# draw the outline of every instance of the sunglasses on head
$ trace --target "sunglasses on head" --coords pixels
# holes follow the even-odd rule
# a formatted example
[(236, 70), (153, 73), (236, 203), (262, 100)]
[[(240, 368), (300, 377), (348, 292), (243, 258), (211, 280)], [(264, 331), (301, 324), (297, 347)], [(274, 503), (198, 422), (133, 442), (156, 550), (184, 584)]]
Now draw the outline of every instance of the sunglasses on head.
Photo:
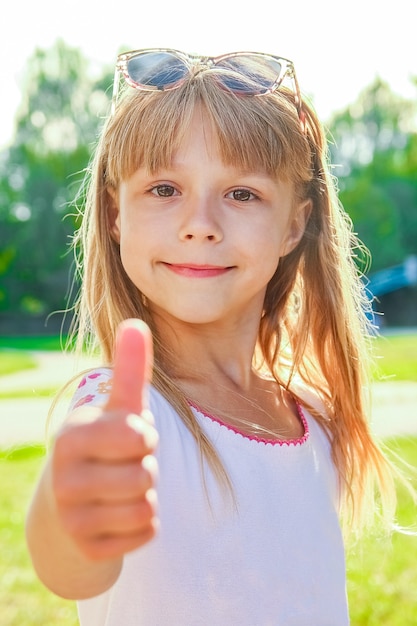
[(113, 110), (119, 91), (119, 78), (121, 74), (130, 86), (136, 89), (146, 91), (166, 91), (178, 88), (191, 77), (202, 71), (215, 70), (217, 80), (220, 86), (236, 94), (244, 96), (261, 96), (279, 90), (285, 78), (290, 80), (297, 110), (303, 130), (305, 130), (301, 96), (293, 64), (290, 60), (277, 56), (253, 52), (236, 52), (214, 57), (191, 55), (176, 50), (156, 48), (131, 51), (119, 55), (116, 64), (113, 94)]

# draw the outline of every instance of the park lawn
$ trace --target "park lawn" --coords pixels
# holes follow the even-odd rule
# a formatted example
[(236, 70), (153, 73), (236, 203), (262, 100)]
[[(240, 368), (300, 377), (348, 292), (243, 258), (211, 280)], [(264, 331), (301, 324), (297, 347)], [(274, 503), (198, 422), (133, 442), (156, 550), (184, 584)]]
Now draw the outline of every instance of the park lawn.
[(11, 390), (0, 390), (0, 400), (9, 400), (18, 399), (16, 400), (39, 398), (51, 398), (51, 403), (58, 390), (56, 387), (49, 386), (45, 386), (41, 388), (37, 387), (35, 391), (32, 386), (32, 388)]
[(62, 339), (58, 336), (16, 337), (0, 336), (0, 375), (6, 375), (36, 367), (36, 360), (30, 353), (34, 351), (58, 350), (62, 349)]
[(417, 334), (409, 334), (405, 335), (387, 335), (377, 337), (374, 341), (374, 348), (376, 360), (375, 376), (378, 380), (407, 381), (413, 381), (417, 382)]
[(2, 550), (2, 556), (0, 562), (0, 610), (2, 626), (76, 626), (78, 622), (75, 604), (58, 598), (46, 590), (38, 580), (29, 560), (24, 541), (24, 518), (35, 482), (43, 461), (44, 450), (39, 445), (0, 453), (0, 531)]
[(57, 335), (41, 335), (37, 336), (0, 336), (0, 349), (18, 350), (25, 351), (38, 351), (61, 350), (65, 344), (67, 338)]
[(36, 360), (27, 352), (3, 350), (0, 349), (0, 376), (11, 374), (28, 369), (32, 369), (36, 367)]
[[(37, 367), (36, 360), (31, 353), (21, 350), (9, 350), (0, 348), (0, 376), (5, 376), (27, 370), (34, 369)], [(0, 400), (5, 399), (17, 399), (39, 397), (53, 397), (57, 390), (55, 388), (46, 386), (41, 389), (34, 391), (33, 387), (25, 389), (0, 390)]]
[[(2, 538), (3, 553), (0, 563), (0, 601), (2, 626), (74, 626), (78, 625), (74, 603), (60, 599), (47, 591), (38, 581), (30, 563), (24, 543), (24, 518), (35, 481), (43, 462), (44, 452), (43, 447), (37, 446), (32, 448), (28, 447), (0, 453), (0, 534)], [(348, 554), (348, 588), (352, 626), (414, 626), (417, 613), (417, 599), (415, 591), (417, 587), (417, 537), (396, 534), (391, 540), (368, 538), (361, 542), (360, 547)], [(417, 438), (403, 438), (395, 441), (395, 451), (415, 466), (417, 453)], [(405, 525), (414, 524), (416, 517), (416, 506), (405, 492), (401, 492), (399, 522)]]
[[(348, 554), (347, 560), (349, 601), (352, 626), (415, 626), (417, 622), (417, 566), (417, 535), (395, 533), (390, 539), (371, 537), (367, 538)], [(412, 484), (417, 490), (417, 437), (402, 437), (402, 438), (387, 440), (388, 449), (412, 467), (407, 473), (410, 478), (414, 474)], [(417, 505), (403, 486), (399, 487), (398, 500), (397, 523), (405, 529), (409, 529), (416, 534)]]

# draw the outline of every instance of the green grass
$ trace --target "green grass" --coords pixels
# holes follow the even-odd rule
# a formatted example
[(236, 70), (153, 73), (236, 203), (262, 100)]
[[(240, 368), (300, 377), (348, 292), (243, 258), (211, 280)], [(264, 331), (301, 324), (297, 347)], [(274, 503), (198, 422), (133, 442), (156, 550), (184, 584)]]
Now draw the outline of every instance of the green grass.
[(40, 398), (53, 398), (58, 390), (56, 387), (51, 387), (45, 386), (45, 387), (33, 389), (33, 388), (13, 390), (9, 391), (0, 391), (0, 400), (27, 399)]
[(417, 382), (417, 334), (411, 334), (409, 335), (394, 335), (382, 336), (375, 339), (374, 347), (376, 358), (376, 370), (375, 377), (381, 380), (408, 381), (413, 381)]
[(2, 626), (76, 626), (78, 622), (74, 603), (59, 599), (44, 588), (36, 577), (27, 553), (24, 540), (24, 518), (37, 476), (41, 467), (44, 450), (40, 447), (18, 449), (0, 454), (0, 531), (2, 551), (0, 562), (0, 610)]
[[(2, 557), (0, 561), (0, 601), (2, 626), (74, 626), (78, 625), (74, 603), (58, 598), (46, 590), (37, 579), (29, 560), (24, 541), (24, 517), (33, 488), (43, 462), (44, 449), (40, 446), (0, 452), (0, 531), (2, 550)], [(352, 626), (415, 626), (417, 611), (417, 567), (417, 537), (396, 534), (391, 541), (373, 538), (365, 539), (358, 551), (348, 555), (348, 589)], [(417, 438), (402, 438), (391, 445), (399, 455), (412, 464), (416, 465), (417, 449)], [(416, 523), (417, 510), (410, 497), (401, 490), (400, 499), (399, 520), (403, 525)]]
[(66, 338), (58, 335), (50, 336), (47, 335), (43, 336), (0, 336), (0, 349), (7, 349), (33, 351), (40, 350), (44, 351), (55, 350), (61, 350), (63, 345), (65, 345)]
[(0, 376), (9, 374), (28, 369), (36, 368), (36, 361), (30, 353), (34, 351), (62, 350), (62, 344), (65, 340), (57, 336), (44, 336), (14, 337), (0, 336)]
[(12, 374), (16, 372), (28, 369), (32, 369), (36, 367), (36, 361), (29, 353), (25, 352), (16, 351), (0, 350), (0, 376), (5, 375)]
[[(358, 546), (357, 553), (348, 554), (347, 564), (348, 570), (348, 588), (352, 626), (414, 626), (417, 622), (417, 593), (417, 536), (395, 533), (391, 540), (373, 537), (367, 538)], [(417, 531), (417, 507), (406, 490), (402, 486), (399, 490), (398, 525)], [(417, 437), (392, 439), (388, 442), (390, 450), (417, 470)], [(417, 479), (414, 478), (414, 486), (417, 490)]]
[[(0, 376), (8, 375), (23, 371), (30, 369), (34, 369), (38, 366), (35, 359), (29, 352), (16, 350), (12, 351), (5, 349), (0, 349)], [(11, 390), (0, 390), (0, 400), (5, 399), (17, 399), (39, 397), (51, 397), (55, 394), (57, 390), (49, 386), (45, 385), (42, 389), (37, 388), (35, 393), (34, 388)]]
[[(0, 376), (11, 374), (29, 369), (33, 369), (37, 367), (35, 358), (32, 353), (38, 351), (62, 351), (65, 344), (66, 338), (57, 336), (38, 336), (10, 337), (0, 336)], [(41, 388), (37, 388), (35, 394), (33, 388), (5, 390), (0, 390), (0, 400), (11, 399), (17, 399), (39, 397), (52, 397), (58, 390), (54, 387), (49, 386), (45, 380), (45, 385)]]

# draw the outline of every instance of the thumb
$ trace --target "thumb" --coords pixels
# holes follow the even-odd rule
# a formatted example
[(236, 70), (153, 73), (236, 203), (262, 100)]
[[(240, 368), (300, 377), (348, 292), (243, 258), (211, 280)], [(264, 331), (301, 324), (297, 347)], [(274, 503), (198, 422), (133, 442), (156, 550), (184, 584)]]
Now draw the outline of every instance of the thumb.
[(117, 331), (116, 341), (112, 390), (106, 408), (110, 411), (121, 410), (128, 413), (141, 414), (143, 410), (148, 408), (147, 386), (151, 379), (152, 371), (152, 337), (149, 327), (142, 321), (138, 319), (128, 319), (121, 323)]

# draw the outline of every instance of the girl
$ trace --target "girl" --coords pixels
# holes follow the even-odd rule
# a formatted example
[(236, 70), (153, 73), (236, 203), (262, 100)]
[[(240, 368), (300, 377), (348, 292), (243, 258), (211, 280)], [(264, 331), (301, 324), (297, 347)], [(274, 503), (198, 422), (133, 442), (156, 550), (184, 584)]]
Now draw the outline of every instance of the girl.
[[(324, 131), (311, 108), (301, 98), (291, 61), (258, 53), (238, 53), (204, 59), (170, 50), (141, 50), (119, 56), (116, 72), (114, 106), (97, 149), (81, 233), (83, 283), (78, 316), (78, 344), (93, 336), (98, 341), (105, 366), (85, 375), (75, 395), (67, 421), (59, 432), (34, 496), (27, 520), (28, 545), (40, 579), (57, 594), (78, 600), (81, 625), (256, 625), (336, 626), (348, 624), (341, 520), (349, 528), (359, 528), (373, 511), (375, 490), (391, 514), (393, 493), (389, 466), (369, 433), (367, 399), (366, 303), (352, 252), (355, 242), (347, 218), (339, 206), (328, 167)], [(126, 78), (123, 97), (119, 95), (118, 74)], [(153, 336), (154, 361), (151, 384), (151, 340)]]

